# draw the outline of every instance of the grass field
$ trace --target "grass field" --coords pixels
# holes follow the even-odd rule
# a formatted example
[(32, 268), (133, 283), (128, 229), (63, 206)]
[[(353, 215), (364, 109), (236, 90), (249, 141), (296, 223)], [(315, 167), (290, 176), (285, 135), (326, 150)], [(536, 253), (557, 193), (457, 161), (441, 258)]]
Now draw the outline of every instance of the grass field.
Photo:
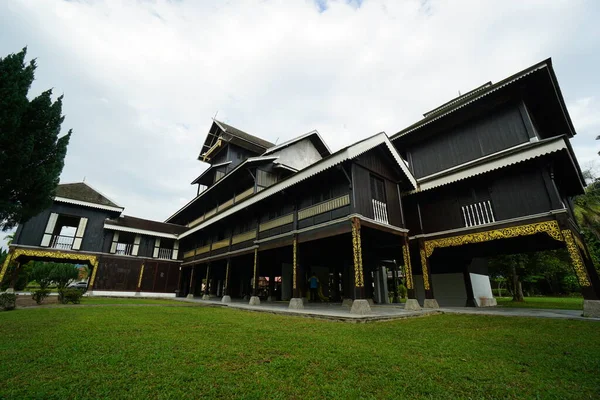
[(583, 298), (579, 297), (525, 297), (525, 302), (512, 302), (512, 297), (496, 297), (498, 305), (503, 307), (524, 308), (556, 309), (583, 310)]
[(357, 325), (209, 307), (72, 307), (68, 308), (41, 308), (0, 313), (0, 398), (90, 398), (246, 398), (253, 399), (276, 398), (411, 398), (597, 398), (600, 391), (600, 322), (453, 315), (440, 315), (389, 322)]
[(105, 305), (116, 304), (145, 304), (168, 305), (189, 305), (186, 303), (181, 301), (168, 299), (159, 299), (137, 298), (130, 298), (90, 297), (82, 297), (81, 304), (101, 304)]

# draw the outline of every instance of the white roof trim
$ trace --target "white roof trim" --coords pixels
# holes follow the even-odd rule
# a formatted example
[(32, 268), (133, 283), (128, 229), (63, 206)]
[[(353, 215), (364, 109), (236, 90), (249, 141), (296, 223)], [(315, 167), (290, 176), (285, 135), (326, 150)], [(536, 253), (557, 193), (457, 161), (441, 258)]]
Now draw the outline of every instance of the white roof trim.
[(405, 172), (407, 172), (407, 176), (416, 189), (416, 182), (409, 171), (407, 169), (398, 153), (384, 132), (378, 134), (359, 142), (300, 171), (285, 180), (275, 184), (255, 194), (247, 199), (202, 223), (179, 235), (179, 238), (183, 238), (233, 214), (243, 208), (245, 208), (283, 190), (347, 160), (352, 159), (380, 145), (385, 143), (398, 163)]
[(267, 156), (265, 157), (261, 156), (256, 157), (251, 157), (245, 160), (220, 179), (197, 196), (165, 220), (165, 221), (169, 221), (197, 200), (215, 187), (220, 183), (224, 181), (236, 171), (244, 166), (249, 163), (257, 161), (275, 160), (279, 158), (279, 156)]
[(263, 154), (263, 156), (268, 154), (281, 148), (289, 145), (293, 143), (309, 137), (310, 136), (316, 134), (317, 136), (323, 144), (330, 154), (332, 153), (329, 147), (317, 130), (314, 130), (307, 133), (279, 144), (267, 149)]
[(119, 225), (114, 225), (104, 222), (104, 229), (141, 234), (158, 237), (169, 238), (174, 239), (178, 239), (178, 234), (173, 234), (153, 231), (135, 228), (121, 226)]
[(420, 183), (419, 191), (423, 191), (475, 176), (518, 163), (568, 148), (564, 138), (560, 138), (542, 145), (537, 145), (530, 149), (525, 148), (523, 151), (508, 155), (499, 159), (491, 160), (466, 169), (454, 172), (439, 178)]
[(110, 206), (78, 200), (68, 198), (60, 197), (54, 197), (54, 201), (56, 201), (70, 204), (84, 206), (101, 209), (111, 211), (121, 212), (125, 209), (122, 207), (116, 207)]

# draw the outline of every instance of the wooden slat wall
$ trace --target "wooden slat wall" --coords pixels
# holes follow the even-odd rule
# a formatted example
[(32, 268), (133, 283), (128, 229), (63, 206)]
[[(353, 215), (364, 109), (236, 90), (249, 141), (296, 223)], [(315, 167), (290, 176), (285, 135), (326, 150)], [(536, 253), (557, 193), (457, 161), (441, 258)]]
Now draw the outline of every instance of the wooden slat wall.
[(298, 211), (298, 220), (300, 220), (333, 210), (350, 204), (350, 199), (349, 195), (345, 195), (321, 203), (314, 206), (303, 209)]

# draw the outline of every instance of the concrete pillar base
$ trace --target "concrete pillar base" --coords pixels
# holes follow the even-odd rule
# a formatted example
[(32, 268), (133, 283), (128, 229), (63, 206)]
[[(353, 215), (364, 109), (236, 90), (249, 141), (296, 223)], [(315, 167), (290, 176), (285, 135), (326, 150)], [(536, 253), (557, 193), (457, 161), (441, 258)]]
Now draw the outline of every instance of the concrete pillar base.
[(274, 300), (273, 296), (268, 296), (267, 300), (265, 301), (269, 302), (273, 302)]
[(407, 311), (420, 311), (421, 309), (420, 304), (419, 306), (418, 300), (414, 299), (407, 299), (404, 309)]
[(250, 297), (251, 296), (245, 295), (243, 298), (244, 301), (249, 301)]
[(221, 302), (224, 303), (231, 303), (231, 297), (228, 295), (226, 295), (222, 297)]
[(140, 291), (136, 291), (134, 295), (135, 296), (141, 296), (141, 292)]
[(367, 299), (367, 300), (369, 304), (369, 306), (374, 306), (375, 304), (373, 299), (371, 298)]
[(249, 301), (249, 305), (260, 305), (260, 298), (257, 296), (252, 296)]
[(12, 293), (16, 292), (13, 290), (15, 289), (10, 287), (4, 292), (7, 293)]
[(368, 300), (362, 299), (357, 299), (353, 301), (352, 306), (350, 312), (351, 314), (362, 315), (366, 315), (371, 314), (371, 308), (369, 304)]
[(194, 299), (194, 295), (193, 294), (189, 294), (185, 297), (188, 299)]
[(289, 303), (288, 308), (291, 309), (304, 309), (304, 303), (302, 298), (292, 298)]
[(497, 302), (495, 298), (482, 298), (484, 297), (480, 298), (480, 299), (478, 307), (492, 307), (497, 305)]
[(437, 300), (433, 299), (425, 299), (423, 308), (437, 309), (440, 308), (438, 303)]
[(342, 301), (342, 307), (346, 307), (350, 308), (352, 307), (353, 299), (347, 298)]
[(600, 318), (600, 300), (584, 300), (583, 312), (583, 316), (586, 317)]
[(205, 294), (202, 296), (202, 300), (209, 300), (210, 298), (210, 296), (206, 294)]

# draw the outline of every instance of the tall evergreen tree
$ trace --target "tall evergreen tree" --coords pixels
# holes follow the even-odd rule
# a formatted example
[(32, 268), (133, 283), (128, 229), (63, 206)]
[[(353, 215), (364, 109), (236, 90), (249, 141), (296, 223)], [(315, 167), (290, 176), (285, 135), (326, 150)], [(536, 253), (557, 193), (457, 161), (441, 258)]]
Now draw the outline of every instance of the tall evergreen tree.
[(51, 205), (63, 166), (71, 131), (66, 135), (59, 137), (61, 126), (64, 119), (62, 115), (62, 95), (53, 103), (51, 88), (29, 101), (27, 95), (34, 79), (36, 64), (35, 60), (25, 63), (27, 48), (19, 52), (0, 59), (0, 228), (6, 230), (14, 227), (17, 223), (26, 221)]

